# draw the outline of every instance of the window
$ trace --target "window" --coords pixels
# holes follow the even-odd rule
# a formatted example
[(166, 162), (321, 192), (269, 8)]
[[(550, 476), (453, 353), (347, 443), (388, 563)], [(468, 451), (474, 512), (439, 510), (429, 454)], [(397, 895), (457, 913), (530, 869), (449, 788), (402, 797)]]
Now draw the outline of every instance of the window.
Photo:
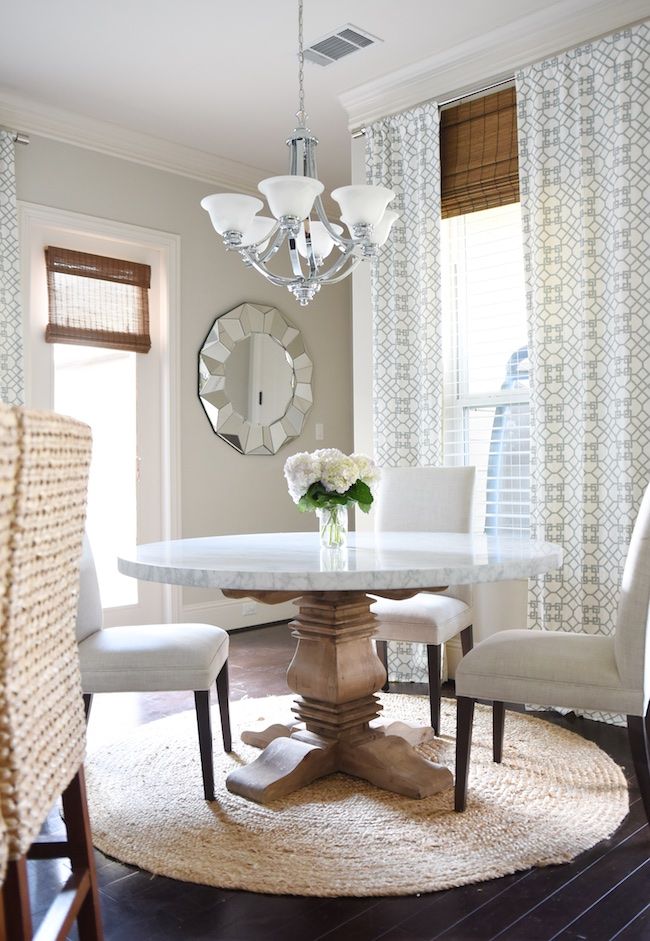
[(519, 197), (516, 104), (515, 88), (509, 87), (482, 97), (470, 99), (441, 112), (442, 261), (444, 378), (443, 445), (445, 464), (475, 464), (477, 471), (474, 529), (492, 534), (527, 534), (529, 529), (529, 421), (528, 360), (521, 223)]
[(86, 528), (93, 548), (104, 609), (121, 608), (138, 604), (138, 582), (117, 572), (115, 559), (121, 547), (137, 543), (137, 506), (138, 468), (136, 421), (137, 353), (148, 353), (151, 346), (149, 334), (149, 307), (150, 267), (144, 264), (50, 246), (45, 251), (48, 292), (48, 321), (45, 333), (46, 342), (54, 344), (53, 368), (53, 404), (56, 411), (73, 416), (89, 425), (93, 435), (93, 449), (89, 480)]
[(49, 307), (49, 321), (46, 328), (46, 342), (76, 344), (146, 353), (150, 350), (148, 293), (151, 279), (151, 269), (148, 265), (50, 246), (45, 250)]
[(529, 523), (529, 409), (527, 339), (520, 204), (513, 203), (442, 220), (443, 328), (444, 368), (444, 453), (446, 465), (469, 464), (477, 467), (474, 530), (501, 535), (528, 535)]

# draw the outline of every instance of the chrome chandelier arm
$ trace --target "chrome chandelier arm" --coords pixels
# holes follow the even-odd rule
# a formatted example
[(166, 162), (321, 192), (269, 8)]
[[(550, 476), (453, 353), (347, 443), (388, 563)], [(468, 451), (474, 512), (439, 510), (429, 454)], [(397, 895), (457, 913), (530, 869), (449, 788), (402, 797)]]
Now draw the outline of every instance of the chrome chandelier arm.
[(330, 236), (334, 241), (338, 245), (346, 248), (350, 247), (354, 247), (361, 243), (357, 240), (346, 238), (336, 233), (332, 226), (332, 224), (329, 220), (324, 209), (320, 194), (314, 201), (314, 207), (319, 219), (324, 226)]
[[(301, 274), (294, 277), (290, 277), (273, 274), (256, 258), (245, 249), (241, 249), (241, 253), (253, 267), (275, 285), (289, 287), (301, 284), (322, 283), (334, 284), (340, 282), (352, 272), (360, 263), (363, 259), (359, 256), (354, 256), (351, 249), (342, 255), (330, 269), (322, 274), (317, 273), (315, 277), (305, 277)], [(347, 261), (351, 261), (345, 271), (341, 272)]]
[(290, 233), (287, 241), (292, 270), (293, 270), (295, 277), (300, 280), (304, 279), (303, 271), (297, 246), (297, 236)]
[(309, 216), (304, 220), (303, 225), (308, 256), (309, 270), (309, 278), (313, 279), (317, 277), (317, 270), (318, 268), (313, 243), (311, 236), (311, 220)]
[(245, 249), (241, 249), (241, 253), (254, 269), (272, 283), (278, 286), (284, 286), (288, 287), (299, 283), (303, 280), (302, 275), (299, 277), (289, 277), (273, 274), (252, 254)]
[(265, 251), (258, 255), (258, 261), (263, 264), (277, 252), (281, 247), (286, 236), (286, 230), (281, 228), (279, 223), (279, 221), (274, 229), (275, 234), (270, 241), (269, 245)]
[(328, 269), (319, 271), (316, 277), (316, 280), (329, 283), (331, 277), (335, 276), (344, 266), (349, 258), (353, 255), (355, 245), (350, 245), (332, 265)]
[(333, 278), (327, 278), (326, 282), (328, 285), (339, 283), (349, 276), (358, 266), (364, 259), (360, 256), (352, 256), (350, 264), (344, 272)]

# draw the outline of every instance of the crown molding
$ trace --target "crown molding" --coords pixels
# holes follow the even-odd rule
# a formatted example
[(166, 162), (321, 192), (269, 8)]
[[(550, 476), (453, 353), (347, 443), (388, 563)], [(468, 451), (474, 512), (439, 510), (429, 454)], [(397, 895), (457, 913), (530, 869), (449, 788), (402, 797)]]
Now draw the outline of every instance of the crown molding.
[(271, 171), (236, 162), (213, 154), (69, 111), (47, 106), (0, 87), (0, 124), (10, 129), (63, 142), (158, 169), (252, 195), (259, 195), (256, 184), (264, 177), (274, 175)]
[(562, 0), (539, 11), (455, 46), (419, 62), (352, 89), (340, 95), (339, 100), (348, 114), (350, 130), (356, 130), (373, 121), (407, 109), (427, 100), (448, 98), (476, 88), (480, 84), (512, 77), (515, 70), (564, 49), (650, 17), (650, 0), (598, 0)]

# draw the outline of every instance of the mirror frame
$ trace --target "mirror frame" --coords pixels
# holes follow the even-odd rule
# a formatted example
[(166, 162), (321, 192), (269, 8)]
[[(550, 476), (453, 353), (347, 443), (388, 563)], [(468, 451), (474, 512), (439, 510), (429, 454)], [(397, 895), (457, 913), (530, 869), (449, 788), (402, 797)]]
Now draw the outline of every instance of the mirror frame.
[[(245, 302), (215, 319), (202, 345), (199, 355), (199, 398), (210, 424), (217, 435), (242, 454), (274, 454), (288, 441), (300, 435), (304, 427), (305, 420), (313, 404), (312, 383), (313, 364), (305, 349), (300, 331), (294, 326), (274, 307)], [(269, 425), (252, 423), (236, 411), (226, 394), (226, 364), (237, 343), (256, 333), (266, 334), (285, 350), (293, 372), (293, 392), (284, 414)]]

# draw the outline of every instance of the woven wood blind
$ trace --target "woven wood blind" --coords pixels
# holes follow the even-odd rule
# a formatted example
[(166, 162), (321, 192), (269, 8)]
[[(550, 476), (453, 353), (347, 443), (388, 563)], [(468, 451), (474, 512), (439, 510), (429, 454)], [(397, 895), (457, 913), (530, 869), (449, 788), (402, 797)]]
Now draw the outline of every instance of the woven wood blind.
[(519, 201), (519, 186), (516, 107), (515, 91), (513, 87), (443, 110), (441, 114), (442, 217), (446, 218)]
[(132, 262), (49, 246), (45, 250), (49, 304), (49, 320), (46, 330), (46, 342), (96, 346), (145, 353), (150, 350), (148, 294), (151, 271), (150, 266)]

